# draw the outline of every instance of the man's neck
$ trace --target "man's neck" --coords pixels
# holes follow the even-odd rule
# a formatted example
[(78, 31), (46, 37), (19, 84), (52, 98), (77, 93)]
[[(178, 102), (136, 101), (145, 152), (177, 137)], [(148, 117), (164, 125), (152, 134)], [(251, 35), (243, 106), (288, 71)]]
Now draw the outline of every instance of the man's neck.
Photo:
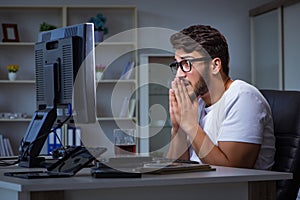
[[(223, 95), (225, 92), (230, 86), (233, 81), (233, 80), (230, 79), (230, 77), (228, 77), (224, 80), (222, 80), (222, 83), (217, 84), (216, 83), (214, 87), (211, 87), (207, 93), (199, 97), (205, 102), (207, 106), (210, 106), (217, 102)], [(211, 91), (213, 92), (210, 92)]]

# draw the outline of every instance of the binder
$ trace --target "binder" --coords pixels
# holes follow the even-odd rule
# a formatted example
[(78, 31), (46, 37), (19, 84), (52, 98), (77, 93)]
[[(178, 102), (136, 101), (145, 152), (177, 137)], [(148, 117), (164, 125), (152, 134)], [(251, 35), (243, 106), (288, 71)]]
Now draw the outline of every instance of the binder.
[(61, 145), (62, 139), (62, 129), (61, 128), (57, 128), (56, 131), (55, 147), (55, 148), (59, 148), (62, 147), (62, 143)]
[(74, 142), (74, 128), (72, 127), (68, 127), (67, 132), (67, 145), (70, 146), (74, 146), (75, 145)]
[(49, 156), (51, 153), (55, 148), (55, 134), (56, 133), (52, 132), (48, 135), (48, 141), (47, 143), (48, 147), (47, 152)]
[(81, 146), (82, 145), (81, 140), (81, 129), (79, 128), (75, 128), (75, 146)]

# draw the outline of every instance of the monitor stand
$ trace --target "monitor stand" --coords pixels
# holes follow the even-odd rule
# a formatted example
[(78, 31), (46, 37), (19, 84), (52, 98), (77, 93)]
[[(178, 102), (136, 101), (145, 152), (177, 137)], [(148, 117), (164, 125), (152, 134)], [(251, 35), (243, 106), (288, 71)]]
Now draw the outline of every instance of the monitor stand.
[(21, 161), (20, 159), (19, 166), (22, 167), (30, 168), (35, 167), (44, 167), (43, 163), (45, 162), (45, 158), (43, 157), (35, 157), (27, 156), (24, 160), (24, 156)]
[(35, 167), (44, 167), (40, 164), (45, 161), (45, 158), (39, 156), (42, 148), (52, 128), (57, 116), (55, 107), (51, 108), (47, 108), (43, 110), (36, 111), (33, 117), (22, 142), (20, 147), (19, 166), (28, 168)]

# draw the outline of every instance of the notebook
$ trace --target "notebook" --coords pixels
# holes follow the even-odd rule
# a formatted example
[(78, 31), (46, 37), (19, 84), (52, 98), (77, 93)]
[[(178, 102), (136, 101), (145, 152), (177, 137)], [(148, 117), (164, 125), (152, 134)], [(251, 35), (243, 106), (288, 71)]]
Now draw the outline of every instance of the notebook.
[[(48, 170), (29, 171), (9, 172), (5, 172), (4, 175), (9, 176), (28, 179), (49, 178), (69, 177), (74, 176), (77, 172), (85, 167), (92, 162), (96, 158), (84, 147), (78, 146), (67, 154), (61, 159), (51, 165), (46, 169)], [(105, 152), (105, 150), (102, 151)]]
[(194, 172), (213, 171), (216, 169), (214, 167), (213, 169), (210, 165), (206, 164), (185, 163), (183, 162), (173, 162), (171, 163), (152, 163), (146, 164), (142, 167), (140, 168), (140, 172), (144, 173), (153, 174), (164, 174), (181, 173)]
[(152, 158), (148, 156), (122, 156), (118, 157), (114, 157), (110, 158), (107, 162), (96, 162), (96, 167), (95, 167), (91, 169), (91, 173), (92, 177), (97, 178), (141, 178), (141, 173), (137, 172), (134, 172), (134, 168), (135, 169), (141, 166), (145, 163), (151, 162)]

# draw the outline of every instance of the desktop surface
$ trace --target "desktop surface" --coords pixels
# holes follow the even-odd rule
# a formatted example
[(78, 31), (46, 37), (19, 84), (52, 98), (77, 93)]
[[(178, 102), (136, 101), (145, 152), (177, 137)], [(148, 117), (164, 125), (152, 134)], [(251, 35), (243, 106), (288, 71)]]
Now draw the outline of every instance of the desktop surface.
[[(0, 190), (4, 200), (7, 193), (7, 199), (17, 199), (22, 200), (35, 199), (34, 193), (45, 194), (45, 199), (49, 192), (56, 193), (60, 199), (81, 199), (88, 195), (90, 199), (96, 199), (103, 195), (103, 199), (113, 199), (120, 198), (124, 195), (130, 199), (140, 199), (142, 194), (143, 199), (153, 199), (157, 194), (166, 199), (172, 198), (177, 199), (184, 198), (183, 194), (195, 197), (200, 194), (203, 196), (214, 197), (210, 199), (224, 199), (224, 195), (228, 198), (235, 197), (232, 199), (248, 199), (249, 187), (248, 183), (271, 182), (277, 180), (288, 179), (292, 178), (292, 174), (278, 172), (235, 168), (212, 166), (217, 170), (211, 171), (169, 174), (165, 175), (142, 174), (141, 178), (93, 178), (91, 175), (91, 169), (85, 168), (78, 172), (74, 177), (62, 178), (55, 178), (43, 179), (29, 180), (4, 176), (4, 172), (13, 171), (36, 170), (34, 169), (26, 169), (14, 166), (9, 167), (0, 167)], [(8, 195), (13, 193), (20, 194), (14, 198)], [(29, 195), (29, 198), (22, 198), (22, 194)], [(215, 190), (221, 193), (211, 192)], [(132, 192), (132, 195), (126, 193)], [(42, 199), (40, 195), (38, 199)]]

